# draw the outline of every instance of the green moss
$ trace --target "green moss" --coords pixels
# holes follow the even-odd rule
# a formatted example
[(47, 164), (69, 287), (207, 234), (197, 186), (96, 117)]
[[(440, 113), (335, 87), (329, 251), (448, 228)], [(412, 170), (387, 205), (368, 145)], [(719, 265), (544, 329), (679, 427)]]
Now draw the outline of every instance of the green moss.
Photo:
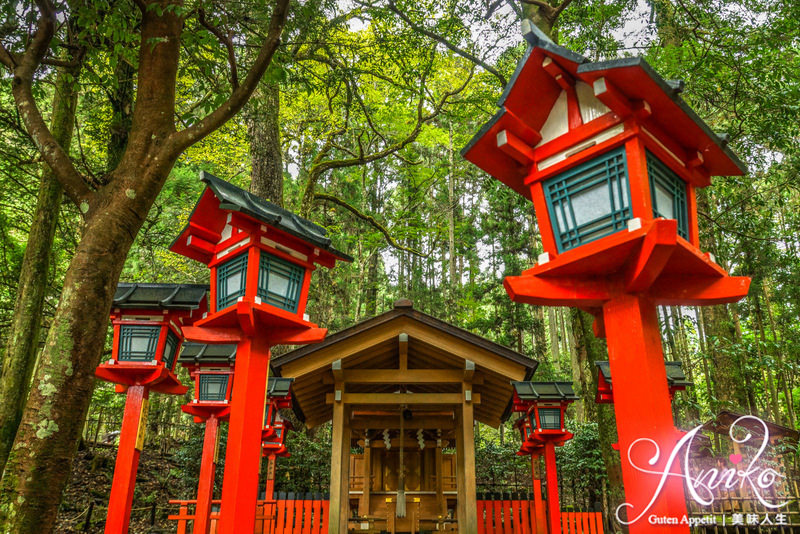
[(36, 430), (36, 437), (43, 440), (48, 438), (58, 431), (59, 429), (58, 425), (54, 421), (50, 420), (39, 421), (37, 432)]

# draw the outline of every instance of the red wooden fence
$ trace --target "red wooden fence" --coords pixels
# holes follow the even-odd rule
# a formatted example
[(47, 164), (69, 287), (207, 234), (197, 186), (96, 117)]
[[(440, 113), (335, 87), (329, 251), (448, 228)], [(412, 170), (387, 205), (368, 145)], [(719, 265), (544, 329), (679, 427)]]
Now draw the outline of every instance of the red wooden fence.
[(524, 494), (515, 494), (503, 496), (479, 495), (477, 500), (478, 534), (547, 534), (546, 513), (544, 502), (541, 497), (541, 481), (535, 481), (532, 495)]
[[(481, 498), (477, 499), (478, 534), (547, 534), (546, 511), (541, 495), (541, 484), (537, 481), (532, 495), (524, 494), (493, 498)], [(322, 499), (321, 495), (307, 495), (279, 494), (276, 500), (258, 502), (255, 534), (327, 534), (329, 501)], [(598, 512), (562, 512), (562, 534), (604, 534), (602, 514)], [(169, 502), (179, 506), (179, 513), (168, 517), (177, 522), (177, 534), (191, 534), (193, 525), (195, 500), (174, 500)], [(216, 534), (216, 523), (220, 512), (211, 512), (211, 534)], [(216, 511), (220, 501), (214, 501)]]
[[(479, 496), (477, 501), (478, 529), (478, 534), (548, 534), (545, 503), (542, 498), (541, 481), (535, 481), (532, 494), (519, 494), (487, 496)], [(561, 521), (563, 534), (604, 534), (602, 514), (598, 512), (562, 512)]]
[(561, 518), (562, 530), (562, 534), (604, 534), (602, 514), (599, 512), (562, 512)]
[[(280, 494), (278, 499), (269, 501), (259, 501), (257, 505), (255, 534), (327, 534), (328, 528), (328, 511), (329, 501), (310, 494), (296, 496)], [(169, 504), (175, 504), (179, 506), (179, 513), (175, 515), (169, 515), (169, 520), (177, 521), (177, 534), (189, 534), (193, 532), (194, 508), (196, 501), (192, 500), (171, 500)], [(211, 511), (211, 527), (210, 534), (216, 534), (216, 527), (219, 516), (219, 511)], [(214, 501), (215, 509), (219, 509), (220, 501)]]

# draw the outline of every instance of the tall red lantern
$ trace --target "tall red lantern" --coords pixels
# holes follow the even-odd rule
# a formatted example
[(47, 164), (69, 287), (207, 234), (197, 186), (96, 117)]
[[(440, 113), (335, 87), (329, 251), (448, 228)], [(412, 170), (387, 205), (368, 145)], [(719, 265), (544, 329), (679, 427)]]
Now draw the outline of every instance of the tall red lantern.
[(194, 530), (195, 534), (209, 534), (211, 525), (210, 515), (212, 503), (219, 442), (219, 424), (229, 418), (233, 385), (236, 345), (206, 345), (194, 343), (185, 343), (179, 361), (189, 372), (194, 384), (194, 392), (192, 402), (182, 406), (183, 411), (194, 416), (195, 422), (205, 423), (204, 437), (195, 511)]
[(213, 176), (204, 172), (200, 176), (207, 187), (194, 209), (186, 226), (171, 247), (173, 251), (208, 265), (211, 271), (211, 312), (185, 333), (187, 339), (201, 343), (220, 344), (237, 343), (237, 353), (222, 496), (220, 532), (226, 534), (253, 531), (255, 523), (263, 414), (271, 346), (278, 344), (303, 344), (324, 340), (327, 331), (306, 320), (305, 311), (312, 272), (319, 265), (333, 267), (337, 260), (351, 261), (350, 257), (333, 248), (325, 230), (313, 223)]
[(288, 432), (293, 429), (291, 422), (282, 417), (279, 412), (282, 409), (288, 409), (292, 407), (291, 387), (294, 378), (271, 377), (268, 384), (268, 397), (265, 409), (264, 426), (262, 430), (262, 455), (268, 460), (267, 473), (265, 484), (265, 499), (271, 500), (274, 494), (275, 464), (277, 457), (290, 457), (286, 442)]
[(514, 389), (513, 405), (515, 410), (524, 414), (515, 424), (521, 431), (523, 438), (520, 453), (536, 456), (544, 453), (547, 485), (547, 501), (549, 530), (551, 534), (561, 533), (561, 520), (555, 447), (561, 446), (574, 435), (566, 430), (566, 408), (579, 397), (575, 394), (571, 382), (512, 382)]
[[(544, 250), (534, 267), (503, 282), (512, 300), (539, 305), (578, 307), (595, 315), (595, 334), (607, 337), (611, 372), (614, 376), (614, 404), (621, 451), (627, 517), (620, 517), (634, 534), (651, 530), (643, 514), (677, 517), (687, 514), (680, 477), (671, 477), (659, 491), (659, 478), (643, 476), (633, 465), (651, 465), (656, 471), (667, 464), (663, 457), (653, 466), (643, 447), (627, 456), (632, 444), (642, 436), (654, 440), (662, 450), (670, 450), (680, 437), (673, 420), (656, 309), (656, 305), (710, 305), (737, 301), (748, 293), (749, 278), (730, 276), (699, 248), (695, 188), (709, 186), (711, 175), (741, 175), (746, 168), (727, 147), (726, 140), (713, 132), (680, 98), (681, 84), (665, 81), (640, 58), (593, 62), (554, 43), (531, 24), (525, 37), (530, 45), (499, 103), (500, 110), (462, 151), (464, 157), (533, 202)], [(659, 527), (664, 533), (689, 532), (685, 524)], [(658, 500), (649, 503), (658, 490)]]
[(126, 392), (126, 401), (105, 528), (105, 532), (117, 534), (128, 532), (131, 507), (140, 453), (144, 443), (148, 402), (150, 391), (171, 394), (184, 394), (187, 390), (174, 375), (174, 368), (183, 338), (181, 329), (198, 319), (207, 309), (207, 286), (179, 284), (136, 284), (120, 283), (117, 287), (112, 306), (113, 341), (111, 358), (99, 366), (95, 372), (100, 379), (115, 383), (118, 392)]

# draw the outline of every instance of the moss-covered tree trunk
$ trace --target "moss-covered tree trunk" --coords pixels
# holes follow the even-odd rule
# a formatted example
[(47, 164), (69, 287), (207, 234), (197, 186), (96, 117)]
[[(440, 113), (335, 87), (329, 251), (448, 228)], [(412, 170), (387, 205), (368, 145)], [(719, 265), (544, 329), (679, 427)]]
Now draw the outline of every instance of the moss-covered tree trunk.
[[(53, 241), (63, 195), (63, 188), (47, 165), (43, 164), (36, 206), (23, 259), (12, 320), (8, 333), (6, 356), (0, 379), (0, 474), (2, 474), (20, 422), (39, 346), (42, 311), (47, 287)], [(76, 80), (80, 66), (59, 68), (55, 81), (50, 128), (59, 144), (68, 150), (71, 143), (78, 89)]]
[(251, 161), (251, 181), (250, 192), (283, 207), (283, 173), (279, 123), (280, 107), (280, 88), (277, 82), (267, 78), (262, 81), (248, 105), (246, 115)]
[(63, 290), (43, 349), (17, 435), (0, 482), (0, 534), (40, 534), (52, 532), (60, 502), (83, 425), (94, 384), (94, 371), (102, 356), (113, 295), (129, 249), (180, 153), (205, 137), (241, 110), (268, 66), (277, 47), (288, 10), (288, 0), (277, 0), (263, 46), (243, 82), (235, 87), (227, 101), (203, 119), (178, 132), (174, 125), (176, 83), (185, 11), (180, 0), (138, 1), (142, 14), (135, 106), (126, 148), (117, 166), (105, 177), (106, 185), (93, 190), (47, 127), (38, 108), (33, 91), (35, 72), (50, 46), (57, 19), (54, 9), (48, 2), (37, 4), (42, 13), (27, 51), (12, 61), (0, 53), (0, 60), (13, 73), (12, 90), (17, 108), (28, 132), (72, 200), (84, 215), (85, 223), (80, 241), (66, 273)]

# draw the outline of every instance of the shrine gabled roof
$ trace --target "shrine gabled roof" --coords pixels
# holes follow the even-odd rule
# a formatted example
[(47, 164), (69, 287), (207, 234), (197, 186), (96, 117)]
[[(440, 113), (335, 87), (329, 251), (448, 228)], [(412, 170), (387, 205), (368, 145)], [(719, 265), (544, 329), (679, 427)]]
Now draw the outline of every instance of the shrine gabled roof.
[[(719, 434), (728, 434), (730, 430), (731, 425), (739, 419), (747, 415), (726, 410), (722, 410), (713, 418), (703, 424), (703, 428)], [(800, 432), (794, 429), (769, 421), (764, 421), (771, 439), (787, 439), (794, 442), (800, 441)], [(757, 436), (763, 436), (763, 429), (760, 425), (749, 423), (745, 423), (747, 430)], [(758, 439), (753, 441), (758, 444)]]
[[(407, 343), (407, 369), (419, 372), (445, 369), (463, 374), (472, 362), (474, 371), (482, 378), (474, 383), (474, 392), (483, 398), (475, 407), (475, 419), (495, 427), (510, 414), (514, 394), (509, 380), (530, 380), (539, 362), (515, 351), (414, 309), (410, 301), (403, 299), (396, 302), (393, 309), (341, 331), (330, 335), (321, 343), (305, 346), (272, 359), (271, 366), (278, 376), (295, 377), (294, 400), (293, 407), (299, 418), (311, 428), (330, 419), (332, 414), (332, 405), (327, 403), (325, 396), (334, 392), (332, 364), (338, 360), (345, 375), (352, 370), (388, 370), (401, 376), (403, 371), (399, 369), (399, 343)], [(429, 381), (413, 382), (407, 381), (400, 385), (396, 380), (385, 383), (355, 384), (353, 393), (395, 393), (400, 386), (408, 393), (424, 395), (461, 391), (461, 383), (434, 384)]]
[[(274, 227), (325, 251), (339, 259), (346, 261), (353, 261), (352, 257), (334, 248), (325, 228), (236, 186), (205, 171), (200, 171), (200, 180), (205, 183), (207, 187), (190, 216), (190, 222), (200, 210), (207, 209), (211, 206), (203, 202), (209, 190), (219, 200), (219, 210), (235, 211), (251, 217), (260, 222)], [(188, 229), (188, 224), (172, 244), (170, 249), (180, 244), (181, 240)]]
[(580, 397), (576, 395), (571, 382), (544, 382), (514, 381), (512, 384), (519, 399), (523, 401), (549, 401), (578, 400)]
[[(668, 385), (671, 387), (684, 387), (693, 386), (694, 384), (686, 379), (686, 376), (682, 368), (682, 363), (678, 361), (666, 361), (665, 363)], [(595, 363), (603, 377), (608, 383), (612, 383), (612, 379), (611, 375), (610, 366), (608, 361), (596, 361)]]
[[(541, 141), (538, 135), (563, 91), (542, 65), (549, 58), (559, 69), (579, 82), (591, 86), (594, 81), (603, 77), (613, 84), (630, 100), (646, 100), (652, 109), (651, 119), (667, 134), (686, 147), (701, 152), (704, 157), (706, 167), (712, 175), (738, 175), (746, 173), (746, 167), (730, 149), (724, 136), (715, 133), (683, 100), (674, 84), (664, 79), (641, 57), (592, 62), (583, 56), (556, 44), (534, 25), (530, 24), (524, 36), (529, 45), (498, 102), (499, 110), (461, 150), (463, 156), (525, 197), (530, 199), (530, 189), (523, 184), (525, 170), (497, 148), (496, 134), (507, 129), (532, 147)], [(625, 112), (620, 109), (613, 109), (613, 104), (610, 111), (621, 114)]]
[(200, 306), (209, 289), (209, 285), (193, 284), (168, 284), (146, 283), (130, 283), (120, 282), (117, 287), (113, 300), (112, 307), (122, 309), (151, 309), (174, 310), (194, 310)]

